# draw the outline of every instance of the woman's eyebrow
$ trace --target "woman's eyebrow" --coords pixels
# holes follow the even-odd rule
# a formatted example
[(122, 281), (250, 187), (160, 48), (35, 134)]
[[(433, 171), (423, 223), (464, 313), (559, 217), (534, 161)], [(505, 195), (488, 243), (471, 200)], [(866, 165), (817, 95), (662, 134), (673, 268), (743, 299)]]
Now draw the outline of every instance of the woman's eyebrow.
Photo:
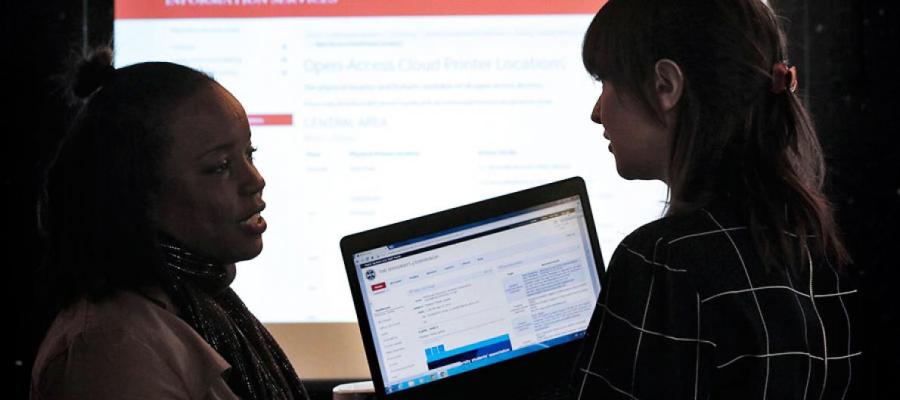
[(198, 155), (196, 158), (200, 159), (211, 153), (215, 152), (229, 149), (234, 147), (234, 141), (230, 141), (218, 145), (207, 150)]

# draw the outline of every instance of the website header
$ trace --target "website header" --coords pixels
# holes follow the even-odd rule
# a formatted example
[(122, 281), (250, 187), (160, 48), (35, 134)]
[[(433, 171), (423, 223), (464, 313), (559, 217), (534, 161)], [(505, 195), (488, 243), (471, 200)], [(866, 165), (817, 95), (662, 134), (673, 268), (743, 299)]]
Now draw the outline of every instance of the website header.
[(202, 18), (254, 18), (309, 17), (372, 16), (511, 15), (586, 14), (594, 14), (607, 0), (518, 0), (513, 2), (508, 0), (432, 0), (428, 1), (414, 0), (152, 0), (115, 0), (115, 19), (179, 19)]

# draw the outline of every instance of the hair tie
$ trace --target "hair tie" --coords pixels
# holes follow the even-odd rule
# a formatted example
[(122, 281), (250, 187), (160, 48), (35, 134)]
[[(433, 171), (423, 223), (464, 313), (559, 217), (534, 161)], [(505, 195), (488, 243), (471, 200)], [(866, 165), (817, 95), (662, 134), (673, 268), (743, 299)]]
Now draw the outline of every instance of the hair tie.
[(771, 92), (777, 94), (784, 93), (787, 89), (792, 93), (796, 92), (798, 86), (797, 73), (797, 69), (795, 65), (790, 67), (784, 62), (778, 62), (773, 65), (772, 70), (772, 79)]

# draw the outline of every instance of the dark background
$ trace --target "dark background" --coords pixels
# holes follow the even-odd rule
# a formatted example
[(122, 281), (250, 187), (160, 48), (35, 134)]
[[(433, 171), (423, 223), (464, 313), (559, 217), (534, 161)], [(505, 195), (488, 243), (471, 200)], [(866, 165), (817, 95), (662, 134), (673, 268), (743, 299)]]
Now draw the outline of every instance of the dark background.
[[(770, 0), (780, 15), (785, 16), (791, 48), (792, 63), (798, 66), (802, 93), (807, 99), (828, 157), (829, 175), (827, 191), (838, 212), (838, 219), (857, 266), (862, 304), (861, 325), (865, 330), (852, 338), (863, 346), (864, 355), (853, 371), (854, 379), (860, 379), (860, 398), (900, 399), (900, 302), (894, 288), (900, 286), (900, 267), (895, 259), (900, 246), (900, 151), (897, 138), (900, 133), (898, 98), (900, 91), (900, 69), (894, 60), (900, 49), (900, 2), (889, 0)], [(40, 256), (33, 213), (39, 162), (59, 137), (70, 118), (70, 110), (59, 88), (58, 78), (83, 47), (109, 43), (112, 23), (112, 0), (50, 0), (33, 2), (15, 1), (3, 3), (3, 82), (4, 116), (2, 190), (4, 227), (2, 264), (5, 277), (7, 304), (12, 306), (12, 334), (3, 347), (2, 381), (9, 383), (0, 398), (26, 398), (32, 361), (46, 326), (45, 316), (33, 299), (33, 271)], [(309, 382), (316, 397), (330, 398), (330, 388), (335, 382)]]

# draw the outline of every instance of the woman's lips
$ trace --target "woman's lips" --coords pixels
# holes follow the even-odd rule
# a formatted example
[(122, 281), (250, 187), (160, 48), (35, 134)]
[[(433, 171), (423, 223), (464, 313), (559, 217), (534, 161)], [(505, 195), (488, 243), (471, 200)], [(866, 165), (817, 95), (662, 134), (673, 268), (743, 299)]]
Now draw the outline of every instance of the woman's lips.
[(263, 233), (267, 228), (267, 224), (265, 220), (260, 213), (256, 213), (247, 218), (239, 223), (241, 228), (248, 233), (258, 235)]

